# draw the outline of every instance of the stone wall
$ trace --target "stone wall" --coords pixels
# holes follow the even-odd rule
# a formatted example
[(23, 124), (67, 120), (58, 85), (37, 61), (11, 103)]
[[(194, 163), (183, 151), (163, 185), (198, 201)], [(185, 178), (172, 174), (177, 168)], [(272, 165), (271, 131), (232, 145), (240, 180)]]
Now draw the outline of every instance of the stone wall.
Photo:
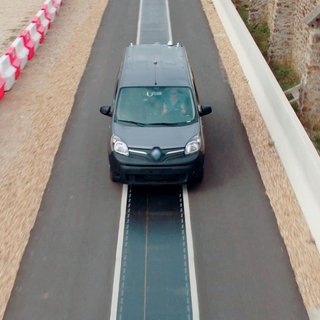
[(269, 21), (269, 4), (268, 0), (250, 0), (249, 3), (249, 21), (253, 23), (257, 23)]
[(320, 27), (310, 27), (302, 20), (308, 15), (320, 4), (320, 0), (249, 0), (249, 20), (254, 23), (263, 22), (267, 22), (270, 29), (270, 35), (269, 60), (283, 64), (290, 64), (300, 76), (301, 80), (301, 85), (300, 106), (302, 106), (303, 120), (307, 128), (313, 131), (320, 132)]
[(268, 2), (268, 13), (266, 22), (267, 21), (270, 27), (273, 22), (272, 19), (273, 19), (273, 15), (275, 4), (275, 0), (267, 0)]
[(296, 70), (301, 76), (305, 73), (306, 61), (306, 50), (309, 45), (308, 39), (309, 39), (310, 28), (302, 21), (316, 6), (316, 5), (320, 4), (320, 0), (299, 0), (299, 4), (296, 7), (296, 12), (294, 24), (294, 33), (295, 35), (292, 47), (292, 62), (294, 63)]
[(312, 133), (320, 133), (320, 28), (314, 28), (310, 30), (308, 40), (308, 49), (305, 60), (306, 62), (305, 67), (305, 71), (303, 74), (301, 84), (301, 89), (300, 104), (302, 107), (302, 117), (304, 124), (308, 129)]
[(285, 62), (292, 63), (300, 76), (302, 76), (305, 71), (305, 67), (306, 49), (308, 44), (309, 28), (302, 20), (308, 14), (320, 3), (320, 0), (249, 0), (249, 18), (251, 22), (267, 22), (270, 29), (270, 59), (279, 62)]
[(298, 0), (290, 0), (289, 4), (287, 0), (275, 0), (273, 7), (273, 12), (271, 12), (271, 22), (269, 26), (270, 30), (270, 45), (268, 55), (270, 61), (275, 61), (279, 63), (284, 64), (291, 63), (291, 56), (293, 45), (294, 35), (295, 37), (294, 29), (294, 25), (296, 10), (296, 5)]

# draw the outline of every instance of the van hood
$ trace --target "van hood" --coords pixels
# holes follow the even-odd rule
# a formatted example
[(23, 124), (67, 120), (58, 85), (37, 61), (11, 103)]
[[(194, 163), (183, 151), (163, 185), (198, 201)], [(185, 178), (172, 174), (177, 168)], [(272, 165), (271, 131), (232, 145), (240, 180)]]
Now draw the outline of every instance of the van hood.
[(113, 133), (126, 143), (129, 148), (150, 149), (157, 147), (162, 149), (179, 148), (184, 148), (188, 141), (196, 135), (200, 133), (200, 128), (199, 123), (190, 124), (185, 126), (177, 126), (173, 127), (169, 126), (156, 127), (158, 126), (146, 127), (132, 126), (120, 125), (114, 122), (113, 127)]

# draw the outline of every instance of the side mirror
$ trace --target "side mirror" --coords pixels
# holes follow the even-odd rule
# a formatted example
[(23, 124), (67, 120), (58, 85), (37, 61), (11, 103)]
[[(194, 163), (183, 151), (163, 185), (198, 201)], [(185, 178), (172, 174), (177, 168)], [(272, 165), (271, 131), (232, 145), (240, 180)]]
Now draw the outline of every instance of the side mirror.
[(202, 105), (201, 110), (199, 113), (200, 116), (202, 117), (202, 116), (210, 114), (212, 111), (212, 107), (210, 106), (203, 106)]
[(111, 106), (101, 106), (100, 109), (100, 113), (104, 115), (112, 117), (112, 113), (113, 114), (111, 110)]

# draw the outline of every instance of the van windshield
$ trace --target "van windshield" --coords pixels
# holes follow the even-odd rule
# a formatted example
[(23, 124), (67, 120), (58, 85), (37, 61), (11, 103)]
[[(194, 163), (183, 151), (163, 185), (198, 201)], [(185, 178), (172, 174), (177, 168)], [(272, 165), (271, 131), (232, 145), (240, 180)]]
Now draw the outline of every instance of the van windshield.
[(125, 87), (120, 90), (117, 100), (116, 108), (115, 121), (129, 125), (143, 125), (147, 126), (168, 125), (185, 125), (196, 121), (198, 114), (197, 116), (191, 89), (187, 87)]

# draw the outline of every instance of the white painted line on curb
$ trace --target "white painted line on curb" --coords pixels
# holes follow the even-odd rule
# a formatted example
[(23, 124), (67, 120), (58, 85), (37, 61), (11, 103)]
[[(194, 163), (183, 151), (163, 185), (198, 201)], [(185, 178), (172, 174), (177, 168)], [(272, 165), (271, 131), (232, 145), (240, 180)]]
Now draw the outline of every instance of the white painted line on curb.
[(183, 185), (183, 200), (185, 219), (186, 230), (187, 244), (188, 257), (189, 271), (190, 284), (191, 296), (192, 310), (193, 320), (200, 320), (199, 309), (198, 294), (197, 287), (196, 274), (195, 269), (194, 256), (193, 239), (192, 234), (190, 214), (190, 210), (188, 194), (186, 185)]
[(126, 209), (128, 190), (128, 185), (124, 184), (122, 190), (121, 207), (119, 227), (118, 236), (115, 266), (113, 284), (112, 300), (111, 305), (110, 320), (117, 320), (117, 311), (119, 291), (120, 280), (121, 270), (122, 252), (123, 248), (124, 230), (125, 224)]

